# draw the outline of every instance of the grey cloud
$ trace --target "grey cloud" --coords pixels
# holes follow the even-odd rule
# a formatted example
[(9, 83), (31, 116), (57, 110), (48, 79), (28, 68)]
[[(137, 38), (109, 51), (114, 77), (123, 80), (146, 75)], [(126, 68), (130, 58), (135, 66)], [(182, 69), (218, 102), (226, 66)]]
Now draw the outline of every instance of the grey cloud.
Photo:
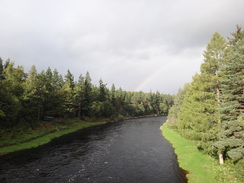
[(202, 61), (202, 53), (206, 45), (215, 31), (219, 32), (224, 36), (229, 36), (231, 32), (235, 31), (235, 25), (243, 22), (243, 12), (244, 2), (240, 0), (208, 0), (204, 1), (186, 0), (174, 0), (170, 1), (164, 0), (154, 0), (150, 1), (142, 0), (93, 0), (89, 1), (81, 0), (68, 1), (66, 0), (38, 1), (25, 0), (21, 1), (13, 0), (0, 0), (0, 21), (1, 25), (0, 34), (0, 56), (5, 59), (9, 57), (28, 69), (31, 65), (35, 64), (39, 70), (46, 69), (49, 65), (52, 69), (56, 68), (64, 75), (69, 68), (78, 79), (78, 74), (84, 74), (88, 69), (95, 83), (101, 78), (107, 83), (115, 83), (116, 86), (120, 86), (127, 90), (132, 90), (160, 68), (175, 60), (182, 60), (166, 71), (162, 71), (145, 86), (142, 90), (158, 90), (170, 93), (174, 93), (197, 72)]

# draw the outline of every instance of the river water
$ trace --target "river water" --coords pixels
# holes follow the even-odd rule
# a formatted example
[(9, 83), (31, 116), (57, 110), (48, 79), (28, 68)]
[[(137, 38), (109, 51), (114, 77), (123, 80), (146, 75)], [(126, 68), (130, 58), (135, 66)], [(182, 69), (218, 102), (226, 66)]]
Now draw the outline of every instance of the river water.
[(160, 127), (167, 119), (164, 117), (155, 117), (153, 118), (145, 118), (129, 120), (97, 126), (70, 134), (54, 140), (50, 143), (40, 147), (15, 153), (0, 157), (0, 182), (29, 183), (64, 183), (68, 182), (87, 183), (180, 183), (186, 183), (185, 177), (178, 165), (177, 158), (171, 145), (161, 134)]

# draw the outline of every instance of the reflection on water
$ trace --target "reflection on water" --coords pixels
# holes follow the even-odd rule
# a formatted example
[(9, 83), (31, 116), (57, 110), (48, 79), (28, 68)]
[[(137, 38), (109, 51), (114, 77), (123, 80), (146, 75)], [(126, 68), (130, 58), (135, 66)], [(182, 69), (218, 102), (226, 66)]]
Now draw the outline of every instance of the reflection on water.
[(89, 129), (79, 131), (54, 140), (49, 144), (33, 149), (7, 155), (0, 158), (0, 182), (22, 182), (31, 183), (62, 182), (107, 183), (111, 182), (120, 183), (181, 183), (186, 182), (183, 174), (179, 167), (172, 147), (167, 140), (164, 139), (159, 128), (166, 119), (165, 117), (156, 117), (152, 118), (145, 118), (129, 120), (93, 127)]

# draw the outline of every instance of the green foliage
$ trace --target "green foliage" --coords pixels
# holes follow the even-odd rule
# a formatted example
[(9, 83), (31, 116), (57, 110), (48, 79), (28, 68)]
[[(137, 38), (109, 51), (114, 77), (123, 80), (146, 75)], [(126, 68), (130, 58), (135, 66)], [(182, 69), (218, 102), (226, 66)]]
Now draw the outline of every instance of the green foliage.
[(244, 33), (242, 38), (238, 37), (240, 39), (235, 41), (235, 44), (230, 47), (231, 49), (228, 57), (226, 63), (223, 68), (223, 72), (221, 82), (222, 95), (221, 96), (221, 105), (219, 109), (220, 113), (221, 123), (221, 128), (219, 133), (220, 139), (216, 142), (215, 146), (223, 152), (230, 158), (235, 161), (243, 159), (244, 155), (244, 140), (243, 136), (244, 132), (243, 115), (244, 105), (243, 100), (244, 102), (244, 95), (243, 90), (244, 86), (243, 82), (244, 76)]
[(169, 109), (173, 103), (173, 99), (171, 95), (165, 95), (158, 93), (128, 92), (121, 89), (116, 89), (114, 85), (112, 86), (111, 90), (108, 89), (101, 79), (99, 82), (99, 86), (93, 85), (89, 72), (86, 73), (84, 78), (81, 74), (77, 82), (75, 81), (72, 73), (68, 70), (64, 78), (61, 76), (55, 68), (53, 72), (49, 66), (46, 71), (37, 72), (36, 67), (33, 65), (27, 75), (22, 66), (15, 67), (15, 64), (8, 59), (4, 64), (1, 58), (0, 60), (0, 128), (14, 128), (20, 124), (26, 124), (33, 129), (37, 126), (41, 120), (47, 117), (55, 118), (57, 119), (65, 117), (78, 117), (82, 119), (89, 118), (102, 118), (115, 119), (124, 117), (149, 115), (152, 114), (163, 115), (167, 114)]
[(39, 126), (34, 129), (33, 130), (27, 127), (26, 127), (24, 131), (23, 132), (24, 127), (18, 127), (14, 129), (9, 132), (5, 130), (0, 131), (3, 135), (0, 139), (1, 139), (0, 143), (0, 147), (2, 147), (0, 150), (0, 154), (5, 154), (11, 152), (27, 149), (39, 146), (45, 144), (49, 142), (53, 139), (65, 134), (66, 134), (85, 128), (96, 125), (104, 124), (104, 122), (85, 122), (80, 120), (76, 118), (72, 119), (68, 119), (64, 120), (61, 122), (49, 124), (47, 123), (43, 123), (39, 124)]
[(183, 103), (184, 97), (187, 90), (187, 88), (189, 84), (186, 84), (183, 89), (179, 89), (177, 94), (174, 99), (174, 105), (170, 108), (169, 113), (167, 119), (170, 125), (175, 126), (176, 128), (177, 124), (178, 114), (179, 114), (181, 107)]
[[(234, 173), (232, 174), (232, 178), (235, 176), (243, 180), (244, 176), (242, 172), (244, 169), (243, 158), (244, 160), (244, 119), (243, 115), (244, 107), (244, 87), (243, 83), (244, 79), (244, 31), (242, 31), (241, 27), (237, 26), (237, 32), (233, 33), (232, 32), (233, 38), (229, 38), (228, 42), (219, 34), (215, 32), (204, 52), (204, 62), (201, 66), (201, 73), (194, 76), (193, 81), (184, 88), (184, 92), (180, 91), (175, 98), (175, 104), (170, 110), (168, 121), (172, 128), (176, 129), (183, 137), (194, 142), (198, 149), (208, 153), (216, 158), (219, 157), (220, 162), (225, 160)], [(233, 171), (236, 167), (238, 171)]]
[(3, 65), (3, 61), (0, 56), (0, 82), (4, 79), (4, 75), (3, 70), (4, 72), (3, 68), (4, 69)]

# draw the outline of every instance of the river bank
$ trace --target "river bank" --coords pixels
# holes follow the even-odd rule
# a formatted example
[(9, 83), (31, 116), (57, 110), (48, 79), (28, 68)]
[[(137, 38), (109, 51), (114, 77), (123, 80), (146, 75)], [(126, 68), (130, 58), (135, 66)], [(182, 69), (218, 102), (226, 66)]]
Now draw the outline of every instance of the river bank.
[(73, 118), (71, 119), (63, 119), (62, 121), (52, 122), (41, 122), (40, 125), (33, 129), (29, 127), (26, 128), (22, 127), (6, 131), (2, 130), (1, 132), (0, 145), (0, 155), (2, 155), (13, 152), (22, 150), (27, 149), (33, 148), (38, 146), (43, 145), (49, 142), (53, 139), (61, 136), (67, 134), (86, 128), (97, 125), (105, 124), (106, 122), (105, 120), (101, 121), (85, 121), (81, 120), (78, 118)]
[(14, 129), (2, 130), (0, 128), (0, 155), (2, 155), (13, 152), (32, 148), (49, 143), (53, 139), (76, 131), (85, 128), (110, 122), (114, 122), (123, 120), (149, 117), (153, 117), (156, 115), (146, 115), (148, 116), (128, 117), (123, 117), (112, 120), (104, 118), (102, 119), (92, 120), (88, 118), (85, 121), (78, 118), (62, 119), (56, 121), (52, 121), (48, 122), (44, 121), (40, 122), (40, 125), (32, 129), (33, 128), (22, 126)]
[(132, 119), (119, 122), (109, 123), (88, 128), (60, 137), (45, 145), (36, 148), (14, 153), (0, 157), (0, 182), (91, 182), (121, 182), (119, 183), (132, 182), (144, 183), (153, 182), (169, 182), (186, 183), (184, 175), (178, 165), (177, 158), (171, 145), (161, 134), (159, 127), (166, 121), (166, 117), (153, 117), (149, 118)]
[(173, 130), (168, 127), (166, 122), (161, 128), (163, 136), (173, 145), (176, 154), (178, 158), (179, 166), (183, 169), (187, 171), (187, 178), (189, 183), (204, 183), (208, 182), (215, 183), (230, 183), (228, 182), (236, 183), (240, 183), (244, 181), (237, 177), (235, 169), (232, 164), (228, 163), (221, 165), (218, 164), (218, 160), (205, 154), (198, 150), (196, 146), (192, 142), (187, 140), (183, 138)]

